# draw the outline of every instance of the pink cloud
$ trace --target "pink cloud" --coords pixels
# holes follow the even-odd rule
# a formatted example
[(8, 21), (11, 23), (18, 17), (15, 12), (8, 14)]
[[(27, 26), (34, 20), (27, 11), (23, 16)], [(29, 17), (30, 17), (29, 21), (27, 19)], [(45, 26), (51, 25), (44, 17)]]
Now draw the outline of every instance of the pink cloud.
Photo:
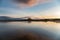
[[(44, 4), (45, 3), (51, 2), (51, 0), (29, 0), (29, 1), (28, 0), (18, 0), (18, 1), (15, 1), (16, 3), (19, 7), (25, 8), (25, 7), (33, 7), (33, 6), (39, 5), (39, 4)], [(20, 2), (19, 2), (20, 1)]]

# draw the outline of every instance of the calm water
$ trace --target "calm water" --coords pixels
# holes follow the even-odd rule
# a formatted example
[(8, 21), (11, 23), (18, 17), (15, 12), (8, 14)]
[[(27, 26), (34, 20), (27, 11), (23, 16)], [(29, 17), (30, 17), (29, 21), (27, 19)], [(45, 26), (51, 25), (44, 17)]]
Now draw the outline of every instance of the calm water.
[[(35, 40), (60, 40), (60, 23), (50, 22), (30, 22), (32, 23), (24, 22), (0, 22), (0, 40), (23, 40), (23, 39), (24, 38), (26, 37), (22, 37), (23, 36), (28, 36), (26, 38), (29, 37), (30, 35), (30, 39), (32, 40), (34, 38), (35, 38), (37, 39)], [(20, 39), (18, 38), (22, 38), (22, 39)], [(32, 38), (32, 39), (31, 38), (32, 37), (34, 37)], [(27, 40), (29, 40), (28, 38)], [(37, 37), (35, 37), (35, 36), (36, 36)]]

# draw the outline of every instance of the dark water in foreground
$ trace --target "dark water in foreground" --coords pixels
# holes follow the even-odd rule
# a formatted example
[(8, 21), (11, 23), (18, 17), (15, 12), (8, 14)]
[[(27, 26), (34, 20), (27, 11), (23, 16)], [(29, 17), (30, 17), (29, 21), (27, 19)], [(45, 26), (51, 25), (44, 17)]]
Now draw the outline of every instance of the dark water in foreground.
[(60, 23), (48, 22), (33, 22), (29, 23), (25, 22), (0, 22), (0, 40), (60, 40)]

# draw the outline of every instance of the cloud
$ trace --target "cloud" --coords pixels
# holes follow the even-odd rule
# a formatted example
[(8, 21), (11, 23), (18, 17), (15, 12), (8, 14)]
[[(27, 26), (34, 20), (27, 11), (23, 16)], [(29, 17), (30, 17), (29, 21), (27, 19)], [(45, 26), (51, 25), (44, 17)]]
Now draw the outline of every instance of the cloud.
[(27, 3), (31, 0), (15, 0), (15, 2), (20, 3)]
[(57, 7), (53, 7), (47, 10), (39, 12), (42, 13), (39, 15), (44, 16), (44, 18), (51, 18), (49, 17), (54, 18), (60, 18), (60, 6), (55, 6)]
[(39, 4), (50, 2), (52, 0), (14, 0), (14, 2), (18, 5), (23, 7), (24, 5), (24, 7), (27, 6), (25, 7), (29, 6), (30, 7), (35, 6)]

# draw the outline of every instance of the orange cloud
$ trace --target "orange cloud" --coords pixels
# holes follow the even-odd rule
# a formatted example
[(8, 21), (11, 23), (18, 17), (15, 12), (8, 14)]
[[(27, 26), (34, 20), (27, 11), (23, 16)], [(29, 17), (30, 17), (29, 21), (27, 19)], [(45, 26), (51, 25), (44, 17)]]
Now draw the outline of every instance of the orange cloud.
[(30, 6), (34, 5), (37, 1), (38, 0), (32, 0), (28, 2), (29, 7)]
[[(51, 0), (17, 0), (15, 2), (21, 6), (23, 6), (24, 5), (24, 8), (25, 6), (31, 7), (31, 6), (35, 6), (39, 4), (43, 4), (44, 3), (50, 2)], [(24, 4), (22, 5), (22, 4)]]

